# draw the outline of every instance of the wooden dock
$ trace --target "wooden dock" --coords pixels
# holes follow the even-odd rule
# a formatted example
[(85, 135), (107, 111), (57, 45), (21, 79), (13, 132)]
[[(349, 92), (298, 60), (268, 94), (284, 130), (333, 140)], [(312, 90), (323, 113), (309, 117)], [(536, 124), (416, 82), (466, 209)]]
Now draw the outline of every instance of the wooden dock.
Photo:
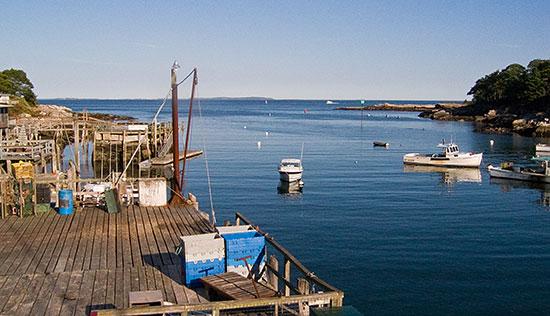
[(167, 301), (179, 304), (207, 302), (205, 298), (184, 286), (179, 259), (174, 253), (180, 236), (212, 232), (212, 228), (205, 216), (190, 206), (174, 207), (143, 207), (131, 206), (114, 215), (96, 208), (87, 208), (68, 216), (61, 216), (52, 211), (47, 214), (23, 218), (12, 216), (0, 221), (0, 310), (0, 314), (33, 315), (82, 315), (97, 309), (128, 308), (128, 295), (129, 291), (160, 290)]

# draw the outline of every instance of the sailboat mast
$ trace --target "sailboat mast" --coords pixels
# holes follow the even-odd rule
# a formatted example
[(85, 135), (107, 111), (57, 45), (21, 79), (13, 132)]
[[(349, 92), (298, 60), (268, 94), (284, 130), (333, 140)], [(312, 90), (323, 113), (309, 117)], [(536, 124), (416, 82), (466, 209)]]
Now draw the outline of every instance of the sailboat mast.
[(172, 105), (172, 141), (173, 163), (174, 174), (173, 178), (174, 186), (174, 190), (177, 194), (181, 194), (181, 189), (179, 175), (180, 175), (179, 168), (179, 140), (178, 136), (179, 134), (178, 111), (178, 89), (176, 76), (176, 72), (179, 66), (175, 61), (171, 69), (171, 75)]
[(193, 100), (194, 102), (195, 89), (197, 82), (197, 70), (196, 67), (193, 71), (193, 79), (192, 88), (189, 106), (188, 117), (186, 132), (186, 137), (184, 151), (183, 164), (181, 177), (180, 181), (180, 188), (184, 188), (184, 181), (186, 166), (186, 161), (189, 142), (191, 125), (192, 112)]

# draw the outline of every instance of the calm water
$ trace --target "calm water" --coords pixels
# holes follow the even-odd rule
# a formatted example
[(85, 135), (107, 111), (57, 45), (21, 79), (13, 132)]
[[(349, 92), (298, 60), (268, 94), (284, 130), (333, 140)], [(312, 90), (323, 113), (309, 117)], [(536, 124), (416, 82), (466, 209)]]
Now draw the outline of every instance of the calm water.
[[(218, 222), (232, 218), (235, 211), (241, 211), (280, 241), (319, 276), (345, 291), (345, 301), (368, 315), (425, 314), (550, 314), (550, 208), (542, 203), (545, 188), (532, 188), (507, 182), (496, 183), (490, 180), (484, 166), (507, 160), (522, 162), (531, 156), (534, 140), (522, 137), (476, 134), (469, 123), (432, 121), (417, 118), (415, 113), (377, 112), (360, 112), (336, 111), (322, 101), (216, 101), (201, 101), (202, 119), (197, 111), (194, 116), (192, 148), (206, 145)], [(434, 152), (436, 143), (452, 137), (465, 150), (485, 152), (481, 172), (424, 172), (429, 170), (404, 170), (401, 159), (407, 152)], [(74, 109), (130, 115), (147, 121), (151, 119), (160, 101), (121, 100), (54, 100), (45, 102), (66, 105)], [(303, 195), (278, 195), (277, 163), (284, 157), (299, 157), (302, 143), (305, 147), (303, 159), (305, 169)], [(198, 196), (203, 210), (210, 210), (204, 157), (190, 162), (187, 188)], [(390, 142), (390, 149), (372, 148), (373, 139)], [(167, 120), (171, 113), (164, 111), (161, 118)], [(358, 105), (359, 102), (346, 101), (346, 105)], [(495, 140), (494, 147), (489, 145), (490, 138)]]

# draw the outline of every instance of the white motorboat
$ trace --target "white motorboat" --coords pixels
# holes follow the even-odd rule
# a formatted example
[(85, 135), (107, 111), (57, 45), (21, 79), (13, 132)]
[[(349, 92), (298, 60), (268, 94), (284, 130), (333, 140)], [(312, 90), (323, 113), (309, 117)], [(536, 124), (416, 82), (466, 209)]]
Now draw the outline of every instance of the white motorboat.
[(290, 182), (301, 181), (302, 177), (303, 169), (300, 159), (282, 159), (279, 165), (278, 169), (280, 176), (280, 181)]
[(546, 156), (550, 155), (550, 145), (541, 143), (535, 145), (537, 155), (542, 155)]
[(534, 170), (530, 168), (526, 168), (515, 166), (511, 163), (501, 163), (500, 167), (495, 167), (491, 165), (488, 166), (488, 171), (491, 177), (509, 179), (524, 181), (544, 183), (550, 183), (550, 169), (548, 165), (550, 161), (546, 160), (543, 160), (542, 165), (542, 170)]
[(443, 149), (441, 154), (431, 154), (409, 153), (403, 156), (403, 164), (420, 165), (440, 166), (445, 167), (473, 167), (478, 168), (481, 164), (483, 153), (460, 152), (458, 145), (454, 143), (450, 143), (446, 144), (439, 144), (438, 147)]

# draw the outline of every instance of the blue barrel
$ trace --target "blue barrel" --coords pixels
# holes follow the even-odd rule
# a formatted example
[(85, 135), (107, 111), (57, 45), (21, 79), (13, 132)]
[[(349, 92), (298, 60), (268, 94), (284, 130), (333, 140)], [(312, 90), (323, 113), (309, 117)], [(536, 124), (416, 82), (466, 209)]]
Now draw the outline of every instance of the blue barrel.
[(59, 211), (58, 211), (60, 215), (71, 215), (73, 212), (73, 194), (72, 190), (64, 189), (59, 191)]

